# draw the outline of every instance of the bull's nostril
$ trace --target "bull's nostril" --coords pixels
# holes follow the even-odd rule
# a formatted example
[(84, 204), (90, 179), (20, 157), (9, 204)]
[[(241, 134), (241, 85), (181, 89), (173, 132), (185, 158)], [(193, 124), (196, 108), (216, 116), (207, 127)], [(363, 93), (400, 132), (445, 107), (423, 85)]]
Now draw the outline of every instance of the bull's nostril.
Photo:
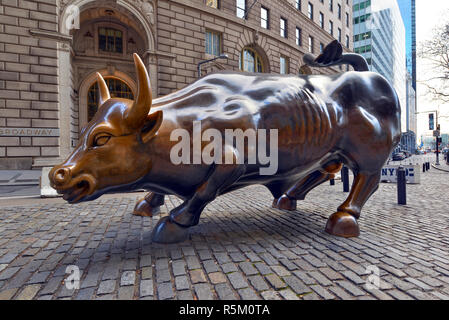
[(70, 177), (70, 170), (67, 168), (59, 168), (54, 174), (54, 178), (55, 182), (61, 184), (66, 182)]

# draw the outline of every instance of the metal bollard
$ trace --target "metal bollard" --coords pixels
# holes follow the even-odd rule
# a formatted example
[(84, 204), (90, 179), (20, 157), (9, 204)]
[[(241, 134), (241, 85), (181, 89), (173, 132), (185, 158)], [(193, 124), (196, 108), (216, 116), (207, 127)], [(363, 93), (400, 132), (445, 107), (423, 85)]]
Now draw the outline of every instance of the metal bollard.
[(349, 172), (348, 167), (344, 166), (343, 167), (341, 173), (341, 177), (343, 184), (343, 192), (349, 192)]
[(430, 162), (427, 162), (426, 165), (427, 172), (428, 171), (430, 170)]
[(405, 169), (401, 166), (397, 169), (397, 186), (398, 200), (398, 204), (401, 205), (406, 205), (406, 173)]
[(330, 185), (333, 186), (335, 185), (335, 179), (330, 179)]
[(423, 163), (423, 172), (426, 172), (426, 165), (427, 164)]

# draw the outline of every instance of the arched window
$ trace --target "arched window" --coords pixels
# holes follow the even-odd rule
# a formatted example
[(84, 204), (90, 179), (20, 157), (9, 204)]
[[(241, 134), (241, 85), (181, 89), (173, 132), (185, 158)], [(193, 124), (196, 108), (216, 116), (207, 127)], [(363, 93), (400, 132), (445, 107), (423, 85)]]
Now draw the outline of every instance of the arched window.
[[(109, 89), (110, 94), (112, 98), (116, 97), (117, 98), (124, 98), (132, 100), (135, 98), (130, 88), (126, 83), (119, 79), (115, 78), (105, 78), (105, 81)], [(88, 94), (87, 100), (88, 117), (88, 121), (91, 121), (98, 109), (98, 102), (99, 98), (98, 89), (98, 85), (96, 81), (89, 89)]]
[(244, 48), (240, 57), (240, 68), (242, 71), (249, 72), (260, 72), (258, 73), (264, 72), (264, 69), (262, 59), (258, 53), (253, 49), (249, 48)]

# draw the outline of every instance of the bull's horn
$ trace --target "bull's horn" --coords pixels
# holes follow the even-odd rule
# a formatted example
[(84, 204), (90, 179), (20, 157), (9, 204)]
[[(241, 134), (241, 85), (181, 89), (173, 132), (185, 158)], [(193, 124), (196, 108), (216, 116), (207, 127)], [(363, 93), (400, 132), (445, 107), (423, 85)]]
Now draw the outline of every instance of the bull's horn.
[(133, 55), (134, 59), (137, 77), (138, 90), (137, 97), (134, 102), (133, 106), (127, 111), (126, 118), (128, 125), (136, 129), (142, 127), (147, 117), (151, 107), (152, 101), (152, 92), (151, 88), (150, 81), (147, 71), (142, 61), (138, 55), (135, 52)]
[(98, 82), (99, 90), (99, 106), (100, 106), (105, 102), (110, 99), (110, 95), (109, 90), (106, 84), (104, 79), (101, 74), (97, 72), (97, 74), (96, 72)]

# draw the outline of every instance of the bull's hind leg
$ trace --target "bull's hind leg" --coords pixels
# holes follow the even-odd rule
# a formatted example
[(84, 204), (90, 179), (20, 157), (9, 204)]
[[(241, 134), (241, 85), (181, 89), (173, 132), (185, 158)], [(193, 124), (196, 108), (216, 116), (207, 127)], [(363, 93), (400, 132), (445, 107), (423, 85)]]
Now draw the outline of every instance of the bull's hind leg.
[(339, 162), (334, 161), (329, 163), (320, 170), (318, 170), (300, 180), (281, 197), (276, 200), (276, 205), (273, 201), (273, 206), (280, 209), (293, 211), (296, 210), (297, 200), (304, 200), (307, 194), (313, 189), (319, 185), (329, 180), (334, 178), (336, 173), (340, 171), (342, 166)]
[(134, 209), (133, 214), (133, 215), (147, 217), (151, 217), (154, 215), (158, 214), (160, 212), (160, 208), (164, 203), (164, 195), (151, 192), (149, 192), (144, 198), (138, 201)]
[(380, 180), (380, 171), (373, 173), (359, 172), (355, 173), (355, 178), (349, 195), (345, 202), (339, 206), (338, 211), (330, 216), (327, 222), (325, 230), (330, 234), (347, 238), (359, 236), (360, 232), (357, 220), (360, 216), (360, 213), (363, 206), (369, 198), (378, 188)]

